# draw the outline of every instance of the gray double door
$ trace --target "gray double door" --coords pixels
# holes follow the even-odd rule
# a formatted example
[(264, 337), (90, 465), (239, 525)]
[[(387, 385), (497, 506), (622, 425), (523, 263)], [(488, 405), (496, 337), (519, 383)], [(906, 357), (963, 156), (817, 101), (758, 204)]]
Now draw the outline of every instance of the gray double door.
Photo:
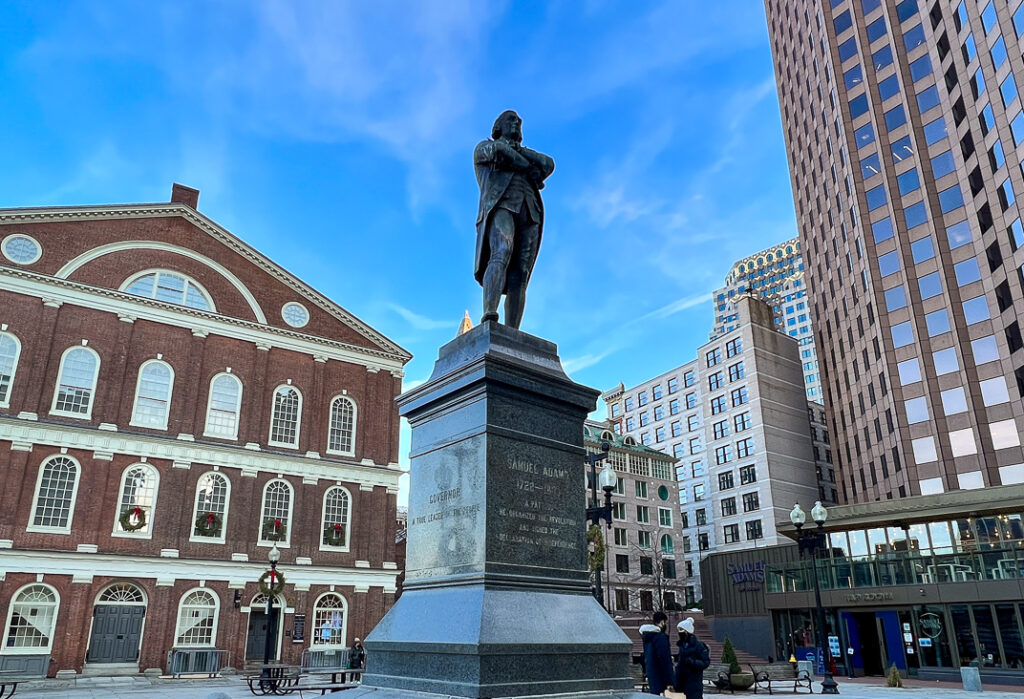
[(146, 610), (145, 605), (101, 605), (94, 606), (94, 617), (87, 658), (88, 663), (125, 663), (137, 661), (140, 645), (143, 622)]

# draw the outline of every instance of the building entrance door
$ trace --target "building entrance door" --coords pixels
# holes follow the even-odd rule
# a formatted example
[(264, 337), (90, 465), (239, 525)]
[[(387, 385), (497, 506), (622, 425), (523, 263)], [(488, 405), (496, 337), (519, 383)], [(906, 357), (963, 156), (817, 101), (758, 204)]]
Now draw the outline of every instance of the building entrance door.
[(875, 612), (858, 612), (851, 615), (856, 626), (857, 633), (860, 643), (860, 658), (863, 667), (863, 671), (866, 676), (885, 676), (885, 671), (883, 660), (883, 649), (880, 641), (881, 635), (878, 621)]
[[(250, 606), (248, 627), (247, 632), (245, 657), (246, 661), (263, 661), (264, 657), (266, 638), (269, 626), (266, 610), (266, 596), (260, 593), (253, 600)], [(271, 661), (277, 661), (284, 609), (281, 598), (277, 597), (274, 601), (273, 617), (274, 621), (274, 641), (272, 642)]]
[(90, 663), (130, 663), (138, 660), (146, 607), (145, 599), (140, 589), (133, 584), (114, 584), (103, 591), (94, 607), (92, 627), (86, 659)]

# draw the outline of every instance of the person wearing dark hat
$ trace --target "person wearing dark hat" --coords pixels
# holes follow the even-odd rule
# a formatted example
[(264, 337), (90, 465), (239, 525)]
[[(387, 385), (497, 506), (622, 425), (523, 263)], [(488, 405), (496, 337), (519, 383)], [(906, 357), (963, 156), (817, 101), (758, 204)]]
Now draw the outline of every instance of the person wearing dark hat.
[(648, 690), (650, 694), (661, 695), (666, 690), (673, 690), (674, 676), (671, 653), (670, 642), (666, 632), (668, 621), (664, 612), (659, 611), (654, 613), (651, 624), (645, 624), (639, 628), (643, 641), (645, 668), (648, 684)]
[(677, 625), (679, 639), (677, 643), (678, 651), (678, 662), (676, 668), (674, 683), (677, 690), (685, 694), (686, 699), (701, 699), (703, 695), (703, 672), (710, 664), (709, 651), (707, 645), (697, 639), (694, 632), (694, 621), (693, 617), (687, 617)]

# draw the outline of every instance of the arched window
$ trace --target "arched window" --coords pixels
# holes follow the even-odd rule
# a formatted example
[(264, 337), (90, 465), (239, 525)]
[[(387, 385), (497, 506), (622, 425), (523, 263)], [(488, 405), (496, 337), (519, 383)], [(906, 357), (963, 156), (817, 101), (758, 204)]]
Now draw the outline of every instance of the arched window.
[[(115, 517), (114, 534), (119, 535), (143, 535), (148, 538), (151, 534), (157, 496), (159, 477), (157, 471), (151, 466), (144, 464), (137, 464), (127, 468), (124, 473), (118, 500), (119, 505)], [(140, 518), (144, 518), (144, 525), (134, 530), (126, 530), (122, 523), (122, 517), (127, 517), (130, 524), (135, 525)]]
[(350, 399), (344, 396), (338, 396), (332, 400), (330, 412), (327, 452), (333, 454), (350, 455), (354, 454), (355, 416), (355, 403)]
[(230, 489), (230, 484), (228, 480), (223, 474), (211, 471), (202, 475), (198, 480), (195, 499), (193, 526), (191, 539), (206, 542), (223, 542), (225, 537)]
[(174, 375), (172, 367), (163, 361), (152, 360), (144, 363), (140, 368), (138, 376), (133, 413), (130, 424), (134, 426), (148, 427), (158, 429), (166, 429), (167, 427)]
[(51, 413), (90, 419), (100, 362), (96, 352), (86, 347), (79, 346), (66, 350), (61, 359), (56, 388)]
[(286, 481), (278, 479), (267, 482), (263, 495), (260, 543), (267, 545), (277, 541), (281, 546), (288, 546), (290, 541), (290, 521), (292, 506), (292, 489), (290, 484)]
[(239, 420), (242, 391), (241, 381), (234, 375), (227, 373), (220, 373), (211, 380), (208, 402), (204, 434), (206, 436), (229, 439), (236, 439), (238, 434)]
[(75, 460), (65, 455), (57, 455), (46, 459), (41, 465), (32, 510), (32, 517), (28, 527), (28, 531), (37, 531), (59, 533), (70, 533), (73, 512), (77, 493), (79, 466)]
[(210, 647), (215, 644), (219, 607), (219, 600), (216, 595), (206, 589), (194, 589), (183, 596), (180, 604), (177, 624), (175, 634), (175, 647)]
[(271, 445), (297, 448), (299, 439), (299, 427), (301, 408), (301, 394), (293, 386), (281, 386), (275, 389), (272, 410), (272, 416), (269, 441)]
[(674, 553), (674, 543), (670, 535), (666, 534), (661, 537), (660, 542), (661, 552), (665, 554), (670, 554)]
[(97, 604), (121, 605), (146, 605), (146, 599), (142, 590), (134, 584), (124, 582), (111, 584), (103, 590), (97, 599)]
[(21, 348), (20, 343), (14, 335), (7, 333), (0, 333), (0, 407), (9, 407), (12, 388)]
[(201, 310), (215, 310), (212, 300), (206, 290), (194, 280), (179, 273), (165, 270), (156, 270), (143, 273), (132, 277), (123, 285), (121, 290), (131, 294), (176, 304), (182, 305)]
[(339, 486), (333, 486), (327, 490), (324, 496), (321, 540), (322, 548), (339, 549), (347, 550), (349, 545), (350, 528), (349, 524), (351, 499), (347, 490)]
[(347, 607), (345, 599), (336, 593), (325, 593), (316, 600), (314, 607), (314, 621), (312, 646), (347, 646), (346, 639)]
[(25, 586), (15, 593), (9, 609), (3, 646), (3, 653), (45, 653), (51, 650), (59, 603), (58, 593), (48, 585), (36, 583)]

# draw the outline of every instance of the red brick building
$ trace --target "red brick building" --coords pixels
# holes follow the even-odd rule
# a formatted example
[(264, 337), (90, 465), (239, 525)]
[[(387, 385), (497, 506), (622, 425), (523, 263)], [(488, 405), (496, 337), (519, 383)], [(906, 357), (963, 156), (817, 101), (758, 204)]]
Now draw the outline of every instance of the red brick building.
[(368, 632), (393, 602), (398, 571), (395, 543), (399, 418), (394, 404), (410, 354), (197, 211), (198, 192), (175, 184), (171, 203), (0, 210), (0, 624), (0, 669), (113, 673), (165, 668), (170, 649), (223, 649), (234, 667), (262, 657), (267, 623), (257, 580), (268, 569), (267, 554), (277, 542), (285, 588), (276, 598), (286, 611), (277, 625), (276, 654), (283, 662), (298, 663), (303, 650), (342, 648)]

